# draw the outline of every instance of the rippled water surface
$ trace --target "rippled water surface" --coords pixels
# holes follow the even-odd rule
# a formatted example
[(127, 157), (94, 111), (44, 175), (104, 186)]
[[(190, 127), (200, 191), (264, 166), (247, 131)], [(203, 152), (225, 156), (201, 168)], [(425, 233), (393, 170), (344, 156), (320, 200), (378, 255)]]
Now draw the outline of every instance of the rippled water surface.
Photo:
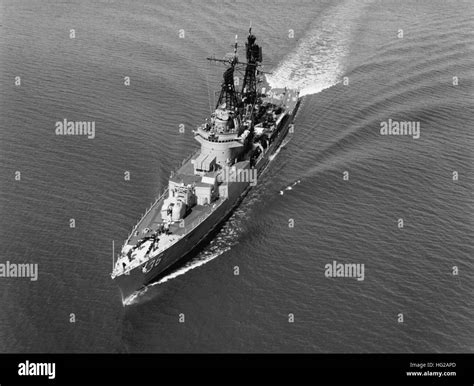
[[(296, 1), (294, 6), (282, 1), (50, 1), (2, 0), (0, 30), (1, 203), (1, 261), (39, 263), (39, 281), (0, 278), (0, 351), (9, 352), (474, 352), (473, 176), (473, 2), (463, 1)], [(165, 185), (170, 171), (197, 147), (190, 129), (203, 121), (215, 99), (223, 68), (206, 62), (205, 57), (230, 52), (236, 34), (243, 43), (250, 20), (262, 51), (270, 85), (297, 88), (305, 95), (292, 136), (280, 150), (255, 187), (213, 241), (191, 261), (123, 307), (118, 289), (110, 278), (113, 239), (118, 247), (136, 221)], [(96, 138), (55, 136), (55, 122), (64, 119), (96, 122)], [(380, 123), (387, 120), (420, 122), (420, 138), (380, 135)], [(365, 280), (325, 277), (325, 265), (334, 262), (365, 264)], [(123, 85), (125, 75), (132, 79), (129, 88)], [(21, 181), (14, 181), (15, 171), (21, 171)], [(131, 181), (124, 181), (124, 171), (130, 171)], [(76, 39), (69, 39), (70, 30), (75, 29)], [(180, 123), (187, 128), (183, 135), (178, 130)], [(397, 227), (400, 217), (404, 220), (403, 230)], [(294, 314), (294, 323), (288, 323), (288, 314)], [(177, 323), (182, 312), (186, 323)], [(68, 227), (73, 217), (77, 228)], [(22, 86), (13, 84), (18, 75)], [(404, 323), (396, 322), (402, 312)], [(452, 274), (455, 265), (460, 275)]]

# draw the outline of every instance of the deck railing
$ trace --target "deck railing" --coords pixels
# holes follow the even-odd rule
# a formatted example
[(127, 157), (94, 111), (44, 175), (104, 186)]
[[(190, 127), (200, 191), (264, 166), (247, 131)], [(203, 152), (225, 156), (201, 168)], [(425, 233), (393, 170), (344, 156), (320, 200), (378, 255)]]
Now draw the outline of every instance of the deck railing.
[[(132, 236), (136, 231), (139, 225), (146, 215), (150, 212), (154, 205), (166, 195), (168, 191), (168, 186), (166, 186), (162, 193), (161, 193), (145, 212), (140, 218), (128, 236), (122, 248), (128, 243)], [(199, 149), (191, 152), (181, 163), (181, 165), (173, 170), (173, 174), (174, 173), (183, 165), (188, 161), (196, 154), (201, 151)]]
[(169, 187), (167, 186), (166, 186), (162, 193), (156, 198), (154, 202), (152, 202), (150, 206), (140, 218), (128, 236), (123, 246), (125, 246), (129, 241), (135, 232), (139, 225), (151, 210), (168, 192)]
[[(161, 200), (168, 192), (168, 186), (166, 186), (166, 187), (163, 191), (150, 206), (140, 218), (139, 220), (133, 228), (122, 247), (122, 249), (128, 243), (138, 227), (145, 217), (151, 210), (157, 202)], [(196, 149), (198, 150), (193, 150), (181, 163), (181, 165), (175, 168), (172, 172), (174, 174), (182, 166), (197, 154), (200, 152), (200, 149)]]

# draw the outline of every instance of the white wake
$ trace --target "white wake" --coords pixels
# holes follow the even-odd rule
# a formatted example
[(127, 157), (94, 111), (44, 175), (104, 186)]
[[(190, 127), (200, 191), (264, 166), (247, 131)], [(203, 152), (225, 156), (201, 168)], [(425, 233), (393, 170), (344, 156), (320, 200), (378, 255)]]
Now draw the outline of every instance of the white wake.
[(345, 59), (349, 52), (349, 48), (357, 21), (363, 11), (364, 3), (356, 0), (349, 0), (329, 9), (315, 21), (315, 26), (306, 33), (294, 51), (288, 54), (271, 74), (266, 76), (267, 81), (272, 88), (279, 88), (286, 87), (299, 90), (301, 96), (320, 92), (339, 83), (344, 75), (345, 67)]

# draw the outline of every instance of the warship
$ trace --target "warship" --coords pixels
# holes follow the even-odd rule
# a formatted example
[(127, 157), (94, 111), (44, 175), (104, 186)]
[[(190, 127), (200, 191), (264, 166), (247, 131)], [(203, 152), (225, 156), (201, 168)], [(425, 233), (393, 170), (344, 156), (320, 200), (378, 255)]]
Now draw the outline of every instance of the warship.
[[(192, 132), (200, 148), (183, 162), (177, 170), (171, 173), (166, 190), (155, 201), (132, 230), (113, 264), (112, 279), (118, 284), (124, 301), (136, 292), (142, 290), (171, 270), (209, 241), (218, 229), (222, 226), (252, 187), (291, 128), (301, 101), (298, 91), (285, 88), (271, 88), (265, 81), (265, 73), (262, 69), (262, 48), (258, 45), (251, 26), (245, 47), (246, 61), (239, 61), (237, 35), (233, 52), (220, 59), (210, 56), (207, 60), (223, 63), (226, 67), (214, 113)], [(243, 75), (242, 87), (238, 88), (238, 73)]]

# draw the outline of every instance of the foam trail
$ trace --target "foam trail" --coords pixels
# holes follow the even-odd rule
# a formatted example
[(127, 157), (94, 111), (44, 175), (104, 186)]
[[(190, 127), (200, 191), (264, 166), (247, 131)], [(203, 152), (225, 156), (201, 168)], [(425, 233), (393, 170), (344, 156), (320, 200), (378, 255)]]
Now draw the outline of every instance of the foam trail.
[(364, 7), (363, 2), (349, 0), (331, 8), (317, 20), (317, 26), (309, 30), (294, 52), (289, 53), (271, 74), (266, 76), (267, 81), (272, 88), (279, 88), (286, 87), (299, 90), (301, 96), (316, 93), (333, 86), (339, 82), (345, 71), (344, 64), (345, 58), (349, 52), (349, 48), (356, 22)]
[(213, 260), (222, 254), (230, 249), (230, 247), (214, 253), (208, 254), (202, 258), (194, 259), (189, 262), (183, 267), (176, 270), (172, 272), (158, 281), (150, 284), (141, 290), (137, 291), (125, 299), (123, 301), (123, 305), (131, 305), (139, 302), (142, 297), (154, 286), (162, 284), (179, 276), (183, 275), (189, 271), (196, 268), (201, 266)]
[(147, 290), (147, 288), (144, 289), (139, 291), (137, 291), (131, 295), (124, 299), (123, 298), (122, 304), (123, 302), (123, 306), (128, 306), (133, 304), (137, 302), (139, 297), (143, 295)]
[(302, 181), (299, 179), (297, 180), (291, 184), (284, 188), (286, 189), (282, 190), (280, 190), (280, 195), (283, 195), (284, 194), (284, 190), (289, 190), (293, 190), (293, 187), (299, 184)]
[(143, 289), (136, 292), (123, 300), (123, 305), (126, 306), (134, 304), (147, 299), (144, 296), (151, 288), (165, 283), (207, 263), (215, 259), (232, 248), (232, 246), (236, 244), (238, 235), (241, 229), (239, 225), (239, 219), (238, 212), (236, 212), (222, 229), (215, 239), (200, 253), (194, 258), (181, 267), (160, 279), (159, 281), (152, 283)]
[(230, 247), (227, 248), (216, 253), (213, 253), (201, 259), (194, 260), (190, 262), (183, 267), (175, 271), (164, 277), (159, 281), (152, 285), (160, 284), (164, 283), (179, 276), (183, 275), (187, 272), (198, 267), (203, 265), (213, 260), (222, 254), (230, 249)]

